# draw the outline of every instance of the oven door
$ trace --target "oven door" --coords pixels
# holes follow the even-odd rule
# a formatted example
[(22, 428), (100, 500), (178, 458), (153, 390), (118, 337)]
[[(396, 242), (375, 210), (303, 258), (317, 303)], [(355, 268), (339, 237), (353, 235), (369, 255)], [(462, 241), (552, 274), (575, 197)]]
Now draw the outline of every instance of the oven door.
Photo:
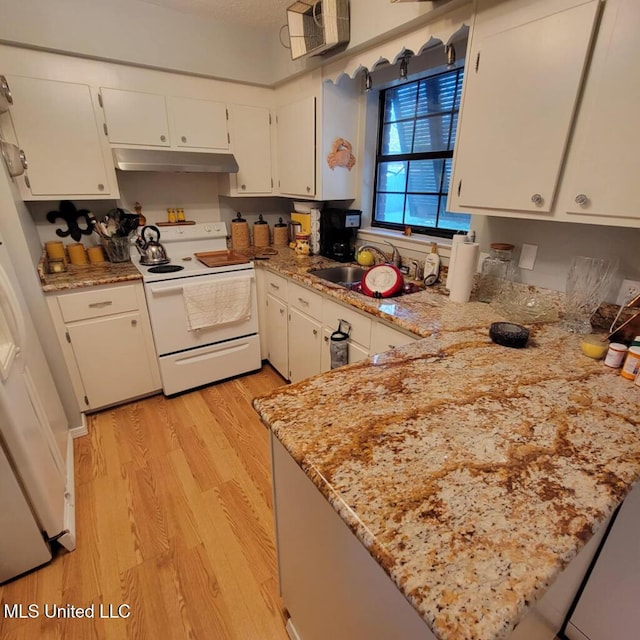
[[(146, 283), (145, 290), (156, 349), (159, 356), (207, 345), (257, 333), (258, 329), (257, 302), (254, 273), (252, 269), (237, 271), (181, 278), (158, 282)], [(251, 285), (251, 310), (249, 318), (197, 330), (190, 329), (183, 292), (183, 284), (215, 282), (216, 279), (224, 279), (229, 277), (250, 279)]]

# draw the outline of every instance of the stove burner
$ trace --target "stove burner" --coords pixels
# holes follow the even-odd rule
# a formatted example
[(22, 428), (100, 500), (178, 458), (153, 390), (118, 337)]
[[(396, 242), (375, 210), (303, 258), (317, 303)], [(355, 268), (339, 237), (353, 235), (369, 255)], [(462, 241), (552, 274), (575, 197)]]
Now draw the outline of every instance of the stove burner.
[(148, 271), (150, 273), (170, 273), (180, 271), (184, 269), (184, 267), (179, 265), (172, 265), (162, 265), (149, 268)]

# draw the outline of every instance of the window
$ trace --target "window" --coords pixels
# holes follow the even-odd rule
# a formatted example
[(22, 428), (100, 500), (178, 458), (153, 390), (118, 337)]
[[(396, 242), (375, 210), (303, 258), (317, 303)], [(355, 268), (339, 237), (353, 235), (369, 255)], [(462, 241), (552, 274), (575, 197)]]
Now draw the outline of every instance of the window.
[(380, 127), (377, 152), (373, 226), (400, 229), (410, 226), (413, 232), (449, 237), (459, 230), (468, 231), (470, 223), (470, 215), (447, 212), (446, 206), (464, 70), (456, 69), (383, 90), (380, 95)]

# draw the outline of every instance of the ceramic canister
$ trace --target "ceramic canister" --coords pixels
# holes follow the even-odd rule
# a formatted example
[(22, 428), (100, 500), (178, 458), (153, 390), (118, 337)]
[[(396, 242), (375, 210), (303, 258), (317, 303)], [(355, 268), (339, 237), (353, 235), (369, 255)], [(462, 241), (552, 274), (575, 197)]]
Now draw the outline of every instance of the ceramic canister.
[(250, 244), (250, 239), (249, 228), (247, 222), (238, 211), (236, 218), (232, 220), (231, 227), (231, 238), (232, 248), (238, 250), (248, 249)]
[(287, 224), (284, 223), (281, 216), (278, 223), (274, 225), (273, 232), (273, 244), (277, 246), (286, 246), (289, 241)]
[(270, 229), (268, 223), (263, 220), (262, 214), (259, 214), (259, 219), (253, 224), (253, 243), (255, 247), (267, 247), (270, 243)]

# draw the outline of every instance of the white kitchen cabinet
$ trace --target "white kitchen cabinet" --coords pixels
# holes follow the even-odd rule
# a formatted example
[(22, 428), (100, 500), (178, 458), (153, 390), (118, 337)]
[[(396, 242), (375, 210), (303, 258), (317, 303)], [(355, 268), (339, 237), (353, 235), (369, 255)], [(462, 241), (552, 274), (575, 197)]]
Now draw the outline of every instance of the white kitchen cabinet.
[[(489, 214), (502, 211), (548, 214), (552, 209), (584, 73), (590, 51), (600, 3), (595, 0), (544, 0), (533, 3), (528, 0), (517, 0), (506, 3), (493, 0), (480, 0), (469, 53), (467, 57), (464, 92), (454, 158), (454, 171), (451, 183), (449, 209), (453, 211), (477, 211)], [(617, 93), (612, 101), (621, 99)]]
[(640, 528), (640, 487), (632, 490), (623, 503), (597, 559), (565, 632), (566, 636), (572, 640), (636, 640), (640, 626), (640, 611), (638, 604), (640, 597), (640, 539), (638, 535)]
[(315, 165), (316, 159), (316, 101), (315, 96), (309, 96), (291, 103), (285, 104), (278, 108), (276, 117), (277, 129), (277, 157), (279, 194), (311, 198), (315, 197), (316, 189)]
[(637, 227), (640, 219), (640, 208), (636, 200), (635, 187), (638, 171), (638, 150), (640, 146), (640, 127), (636, 124), (640, 110), (640, 51), (636, 43), (640, 30), (640, 5), (634, 0), (607, 0), (587, 77), (560, 191), (557, 214), (559, 219)]
[(288, 286), (289, 320), (288, 336), (289, 346), (289, 381), (295, 382), (319, 373), (321, 369), (322, 327), (321, 323), (323, 299), (321, 295), (293, 282), (289, 281)]
[(267, 311), (266, 272), (260, 268), (255, 270), (256, 291), (258, 314), (261, 360), (266, 360), (268, 351), (267, 338)]
[(285, 379), (289, 378), (288, 306), (287, 289), (287, 279), (268, 271), (265, 275), (266, 305), (266, 332), (267, 358), (271, 364)]
[(169, 147), (170, 143), (169, 128), (165, 96), (156, 94), (108, 88), (101, 88), (101, 96), (107, 127), (109, 142), (113, 144), (124, 144)]
[(412, 343), (417, 339), (416, 337), (400, 331), (386, 325), (378, 321), (372, 326), (370, 349), (370, 355), (374, 355), (379, 354), (391, 349)]
[(107, 126), (109, 143), (141, 146), (172, 147), (179, 149), (208, 150), (218, 150), (227, 151), (229, 146), (226, 105), (220, 102), (191, 98), (179, 97), (108, 88), (101, 88), (100, 92)]
[(199, 99), (180, 97), (168, 97), (172, 145), (179, 147), (208, 150), (220, 150), (227, 151), (229, 147), (229, 136), (227, 124), (227, 109), (225, 103)]
[(29, 165), (23, 179), (17, 178), (24, 200), (44, 200), (63, 197), (67, 199), (78, 198), (115, 198), (119, 196), (110, 150), (104, 140), (101, 123), (97, 119), (93, 103), (94, 97), (89, 85), (20, 76), (8, 75), (7, 79), (13, 95), (13, 103), (8, 114), (17, 144), (25, 153)]
[(47, 301), (79, 404), (84, 410), (91, 411), (160, 391), (161, 383), (142, 284), (128, 284), (103, 287), (94, 287), (84, 290), (49, 296)]
[(341, 320), (347, 323), (350, 328), (350, 335), (347, 350), (349, 364), (368, 358), (372, 321), (366, 314), (358, 312), (351, 308), (328, 299), (324, 299), (322, 312), (323, 334), (323, 340), (321, 366), (322, 371), (328, 371), (331, 367), (331, 361), (330, 350), (331, 346), (330, 337), (333, 332), (337, 330)]
[(272, 195), (273, 189), (272, 165), (271, 158), (272, 138), (271, 134), (272, 122), (271, 114), (269, 108), (243, 105), (229, 105), (229, 123), (231, 139), (231, 150), (238, 163), (239, 169), (237, 173), (229, 176), (229, 194), (236, 196), (247, 196)]

